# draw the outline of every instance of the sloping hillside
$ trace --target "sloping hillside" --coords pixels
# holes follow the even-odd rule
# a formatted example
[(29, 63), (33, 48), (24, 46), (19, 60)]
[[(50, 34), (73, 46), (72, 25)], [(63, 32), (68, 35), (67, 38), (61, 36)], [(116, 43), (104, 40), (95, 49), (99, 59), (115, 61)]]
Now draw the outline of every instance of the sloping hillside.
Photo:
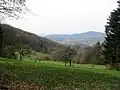
[(4, 32), (3, 36), (4, 40), (4, 45), (9, 45), (24, 44), (28, 45), (34, 50), (40, 52), (49, 52), (54, 48), (60, 46), (61, 46), (61, 45), (57, 43), (43, 37), (38, 36), (32, 33), (27, 32), (17, 28), (10, 26), (11, 25), (2, 24), (1, 27), (2, 25), (2, 29)]
[(66, 35), (68, 34), (64, 35), (58, 35), (60, 34), (56, 35), (58, 34), (54, 35), (49, 35), (45, 37), (49, 39), (55, 41), (56, 41), (63, 44), (70, 44), (74, 45), (79, 44), (83, 44), (92, 45), (97, 43), (98, 41), (103, 42), (104, 40), (105, 34), (100, 32), (89, 31), (89, 32), (82, 33), (78, 34)]
[(10, 89), (0, 89), (3, 90), (120, 90), (120, 71), (110, 70), (105, 69), (105, 67), (101, 65), (94, 65), (94, 67), (93, 68), (91, 64), (73, 64), (75, 65), (71, 67), (67, 66), (64, 66), (64, 63), (60, 62), (55, 62), (51, 61), (45, 62), (43, 61), (39, 63), (38, 62), (24, 61), (12, 60), (10, 59), (0, 58), (0, 79), (1, 81), (0, 86), (2, 86)]

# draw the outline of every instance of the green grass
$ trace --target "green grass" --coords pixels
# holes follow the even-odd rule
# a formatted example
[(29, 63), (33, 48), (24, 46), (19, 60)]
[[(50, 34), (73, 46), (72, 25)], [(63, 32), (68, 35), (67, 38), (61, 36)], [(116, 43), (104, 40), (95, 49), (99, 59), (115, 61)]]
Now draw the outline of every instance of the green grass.
[(71, 68), (69, 65), (65, 67), (63, 62), (56, 62), (50, 61), (44, 62), (46, 61), (41, 61), (40, 63), (31, 61), (22, 61), (3, 59), (1, 57), (0, 62), (0, 74), (7, 74), (12, 75), (14, 74), (18, 80), (21, 80), (26, 82), (27, 83), (34, 83), (38, 84), (42, 87), (45, 87), (46, 89), (47, 90), (119, 90), (120, 88), (120, 71), (109, 70), (105, 70), (105, 68), (104, 66), (96, 65), (93, 69), (91, 64), (84, 64), (78, 65), (80, 64), (74, 64)]

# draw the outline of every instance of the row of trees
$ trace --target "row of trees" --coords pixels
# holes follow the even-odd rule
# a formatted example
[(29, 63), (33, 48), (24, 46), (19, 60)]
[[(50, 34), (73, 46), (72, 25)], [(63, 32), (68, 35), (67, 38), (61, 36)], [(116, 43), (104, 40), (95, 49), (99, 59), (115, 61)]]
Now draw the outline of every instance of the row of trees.
[(15, 46), (11, 45), (5, 45), (2, 52), (3, 57), (12, 58), (16, 59), (16, 55), (19, 55), (19, 58), (21, 61), (23, 56), (28, 56), (28, 57), (33, 54), (32, 48), (30, 46), (21, 44), (16, 44)]
[(52, 52), (53, 58), (55, 60), (63, 61), (65, 62), (65, 66), (69, 61), (70, 65), (70, 67), (72, 62), (80, 64), (81, 63), (83, 63), (88, 64), (86, 63), (91, 64), (104, 64), (104, 62), (103, 58), (101, 54), (101, 47), (102, 47), (100, 43), (101, 42), (97, 42), (94, 46), (89, 46), (85, 48), (81, 49), (79, 46), (79, 48), (74, 46), (75, 47), (71, 46), (66, 46), (62, 48), (57, 48), (53, 51), (55, 52)]
[(74, 59), (76, 63), (86, 63), (91, 64), (89, 63), (94, 64), (104, 64), (104, 61), (101, 54), (101, 47), (102, 47), (100, 43), (101, 42), (97, 42), (94, 46), (89, 46), (83, 49), (78, 50), (76, 55)]

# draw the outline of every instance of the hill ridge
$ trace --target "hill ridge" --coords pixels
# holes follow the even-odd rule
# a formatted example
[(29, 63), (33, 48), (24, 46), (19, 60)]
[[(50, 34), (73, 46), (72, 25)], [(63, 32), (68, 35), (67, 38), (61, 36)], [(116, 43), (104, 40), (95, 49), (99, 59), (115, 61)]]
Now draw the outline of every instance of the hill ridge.
[(74, 42), (76, 43), (83, 44), (88, 44), (89, 41), (90, 45), (92, 45), (96, 43), (97, 43), (97, 41), (103, 42), (104, 41), (105, 33), (93, 31), (89, 31), (87, 32), (82, 33), (68, 34), (55, 34), (44, 36), (47, 38), (54, 41), (64, 44), (70, 44)]
[(52, 50), (52, 48), (59, 46), (60, 46), (62, 45), (58, 43), (48, 39), (44, 37), (41, 37), (37, 35), (30, 32), (25, 31), (21, 29), (13, 27), (13, 26), (6, 24), (1, 24), (2, 29), (4, 33), (3, 32), (4, 44), (7, 45), (14, 45), (22, 43), (23, 44), (30, 45), (28, 46), (32, 47), (33, 50), (40, 52), (50, 52), (48, 51)]

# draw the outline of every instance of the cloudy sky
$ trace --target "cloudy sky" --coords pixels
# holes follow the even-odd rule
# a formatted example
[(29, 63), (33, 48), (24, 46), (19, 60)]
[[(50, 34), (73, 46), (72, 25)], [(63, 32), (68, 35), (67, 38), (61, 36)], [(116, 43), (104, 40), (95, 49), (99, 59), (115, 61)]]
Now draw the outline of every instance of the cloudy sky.
[(107, 20), (106, 20), (109, 15), (111, 11), (117, 7), (117, 0), (28, 0), (27, 5), (29, 9), (30, 9), (32, 13), (31, 13), (24, 15), (24, 18), (19, 20), (8, 20), (7, 23), (18, 28), (40, 35), (53, 34), (68, 34), (85, 32), (89, 31), (93, 31), (104, 32), (104, 25), (105, 25)]

